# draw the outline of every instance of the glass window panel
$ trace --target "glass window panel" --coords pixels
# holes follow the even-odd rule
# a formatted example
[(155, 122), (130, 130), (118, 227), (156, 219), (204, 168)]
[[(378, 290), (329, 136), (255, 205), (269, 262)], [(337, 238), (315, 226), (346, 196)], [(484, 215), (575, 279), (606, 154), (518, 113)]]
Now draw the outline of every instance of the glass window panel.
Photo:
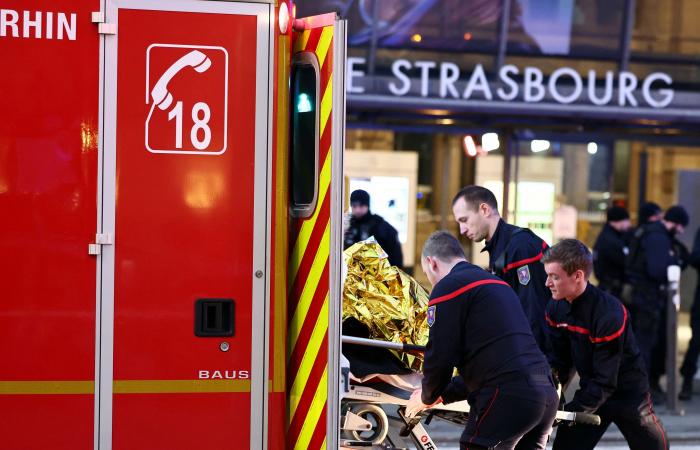
[(438, 49), (446, 51), (494, 51), (497, 47), (498, 25), (501, 13), (501, 2), (493, 0), (308, 0), (300, 3), (298, 10), (299, 16), (324, 12), (337, 11), (348, 20), (348, 46), (367, 46), (371, 40), (374, 25), (379, 47), (394, 48)]
[(700, 29), (697, 25), (700, 20), (700, 1), (646, 0), (636, 0), (635, 22), (631, 46), (633, 51), (640, 54), (677, 55), (696, 56), (700, 54)]
[(294, 65), (292, 74), (291, 107), (291, 172), (290, 176), (292, 209), (304, 215), (306, 209), (312, 207), (315, 200), (317, 156), (318, 150), (317, 122), (318, 112), (317, 104), (318, 72), (313, 64), (300, 63)]
[(574, 55), (591, 55), (612, 57), (619, 54), (620, 34), (623, 26), (624, 8), (624, 0), (513, 0), (509, 33), (508, 52), (517, 54)]

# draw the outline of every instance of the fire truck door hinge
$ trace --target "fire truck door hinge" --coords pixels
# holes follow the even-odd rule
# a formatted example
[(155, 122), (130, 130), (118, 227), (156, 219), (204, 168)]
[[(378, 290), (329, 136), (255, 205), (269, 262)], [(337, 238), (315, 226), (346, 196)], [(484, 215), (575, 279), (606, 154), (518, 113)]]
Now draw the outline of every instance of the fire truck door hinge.
[(98, 24), (98, 33), (106, 35), (116, 35), (116, 24), (112, 23), (105, 23), (105, 14), (101, 11), (97, 12), (92, 12), (91, 19), (92, 22)]
[(104, 245), (113, 245), (113, 239), (111, 233), (98, 233), (96, 235), (95, 242), (89, 244), (88, 255), (101, 255), (101, 247)]

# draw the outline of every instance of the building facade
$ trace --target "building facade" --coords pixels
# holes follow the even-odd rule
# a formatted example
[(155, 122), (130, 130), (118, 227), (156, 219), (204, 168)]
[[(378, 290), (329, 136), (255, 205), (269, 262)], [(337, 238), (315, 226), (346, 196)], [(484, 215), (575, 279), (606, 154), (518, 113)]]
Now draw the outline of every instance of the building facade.
[[(384, 196), (372, 208), (389, 216), (408, 232), (403, 235), (415, 257), (425, 237), (436, 228), (456, 229), (451, 216), (451, 198), (463, 184), (484, 184), (495, 191), (509, 221), (531, 228), (551, 243), (573, 235), (591, 246), (604, 220), (604, 210), (613, 203), (629, 207), (634, 220), (639, 203), (653, 200), (665, 208), (679, 202), (689, 210), (692, 222), (684, 239), (688, 246), (700, 221), (700, 204), (692, 193), (700, 191), (700, 27), (700, 0), (307, 0), (298, 3), (298, 17), (332, 8), (349, 21), (347, 79), (347, 147), (355, 168), (347, 181), (346, 188), (373, 185)], [(407, 183), (385, 177), (395, 168), (378, 165), (369, 155), (379, 152), (412, 153), (416, 159), (415, 176)], [(474, 262), (483, 262), (478, 245), (471, 250)], [(396, 185), (396, 200), (388, 194)], [(409, 205), (402, 209), (405, 194)], [(415, 212), (407, 213), (415, 202)]]

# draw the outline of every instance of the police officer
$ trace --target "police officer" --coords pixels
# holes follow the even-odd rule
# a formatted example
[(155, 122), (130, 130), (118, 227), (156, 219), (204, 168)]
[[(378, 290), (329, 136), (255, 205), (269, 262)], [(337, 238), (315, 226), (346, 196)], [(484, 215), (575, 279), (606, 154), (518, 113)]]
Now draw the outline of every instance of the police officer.
[(593, 247), (593, 264), (595, 276), (599, 281), (598, 288), (620, 299), (625, 278), (625, 261), (628, 251), (626, 239), (626, 234), (631, 226), (629, 214), (625, 208), (613, 206), (607, 210), (607, 220)]
[(346, 249), (357, 242), (364, 241), (373, 235), (377, 242), (387, 254), (390, 264), (402, 268), (403, 266), (403, 257), (397, 231), (393, 226), (384, 220), (381, 216), (371, 213), (369, 206), (370, 202), (370, 196), (365, 190), (356, 190), (351, 193), (350, 200), (352, 212), (349, 225), (345, 233), (344, 240), (344, 248)]
[(660, 401), (663, 394), (659, 384), (659, 378), (664, 373), (665, 365), (666, 335), (667, 266), (679, 264), (679, 260), (674, 249), (674, 237), (683, 232), (689, 221), (688, 214), (682, 206), (673, 206), (666, 211), (662, 220), (645, 224), (635, 231), (634, 237), (631, 239), (627, 264), (628, 278), (633, 287), (632, 296), (632, 323), (649, 376), (650, 385), (656, 401)]
[(662, 424), (654, 413), (644, 363), (629, 324), (629, 314), (619, 300), (587, 282), (593, 267), (591, 254), (583, 243), (574, 239), (565, 239), (547, 250), (542, 260), (548, 277), (546, 282), (554, 300), (547, 305), (547, 322), (552, 332), (550, 337), (552, 350), (549, 356), (553, 370), (564, 384), (574, 368), (580, 376), (580, 387), (563, 409), (569, 411), (594, 413), (600, 416), (602, 425), (595, 427), (576, 425), (559, 427), (552, 450), (584, 450), (593, 449), (611, 423), (615, 423), (626, 438), (631, 450), (666, 450), (668, 444)]
[[(697, 370), (698, 357), (700, 356), (700, 279), (698, 282), (691, 310), (690, 323), (692, 334), (680, 371), (683, 378), (682, 388), (679, 397), (682, 400), (690, 400), (692, 396), (693, 384), (693, 380)], [(692, 252), (689, 257), (689, 264), (693, 266), (700, 275), (700, 229), (698, 229), (694, 239)]]
[[(433, 286), (427, 316), (430, 329), (423, 369), (422, 390), (415, 391), (407, 407), (407, 413), (411, 415), (440, 401), (447, 403), (462, 399), (467, 392), (470, 406), (469, 418), (460, 440), (461, 449), (479, 449), (495, 447), (499, 449), (544, 449), (556, 414), (558, 398), (546, 359), (538, 348), (516, 295), (505, 282), (480, 268), (467, 262), (458, 240), (444, 230), (432, 234), (425, 243), (421, 260), (423, 270)], [(451, 381), (454, 368), (458, 368), (460, 376)]]
[(639, 206), (638, 217), (638, 227), (653, 222), (657, 222), (661, 220), (663, 216), (663, 211), (659, 205), (653, 202), (646, 202)]
[(547, 248), (547, 244), (530, 230), (508, 224), (499, 215), (497, 201), (493, 193), (484, 187), (472, 185), (461, 189), (454, 198), (452, 207), (454, 216), (459, 225), (460, 233), (475, 242), (487, 241), (483, 251), (489, 252), (489, 270), (509, 284), (518, 295), (540, 349), (546, 354), (547, 350), (546, 326), (544, 322), (544, 310), (550, 296), (544, 284), (546, 277), (543, 266), (540, 261), (543, 250)]

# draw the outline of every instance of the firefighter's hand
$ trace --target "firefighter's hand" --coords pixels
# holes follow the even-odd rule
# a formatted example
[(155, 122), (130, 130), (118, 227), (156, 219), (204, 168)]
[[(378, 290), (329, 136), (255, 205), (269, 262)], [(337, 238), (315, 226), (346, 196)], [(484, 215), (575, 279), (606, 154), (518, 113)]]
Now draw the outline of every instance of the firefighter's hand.
[(409, 418), (413, 417), (422, 411), (432, 407), (437, 404), (442, 402), (442, 398), (438, 398), (433, 404), (427, 405), (423, 403), (421, 397), (422, 393), (422, 389), (418, 389), (413, 392), (406, 406), (406, 417)]

